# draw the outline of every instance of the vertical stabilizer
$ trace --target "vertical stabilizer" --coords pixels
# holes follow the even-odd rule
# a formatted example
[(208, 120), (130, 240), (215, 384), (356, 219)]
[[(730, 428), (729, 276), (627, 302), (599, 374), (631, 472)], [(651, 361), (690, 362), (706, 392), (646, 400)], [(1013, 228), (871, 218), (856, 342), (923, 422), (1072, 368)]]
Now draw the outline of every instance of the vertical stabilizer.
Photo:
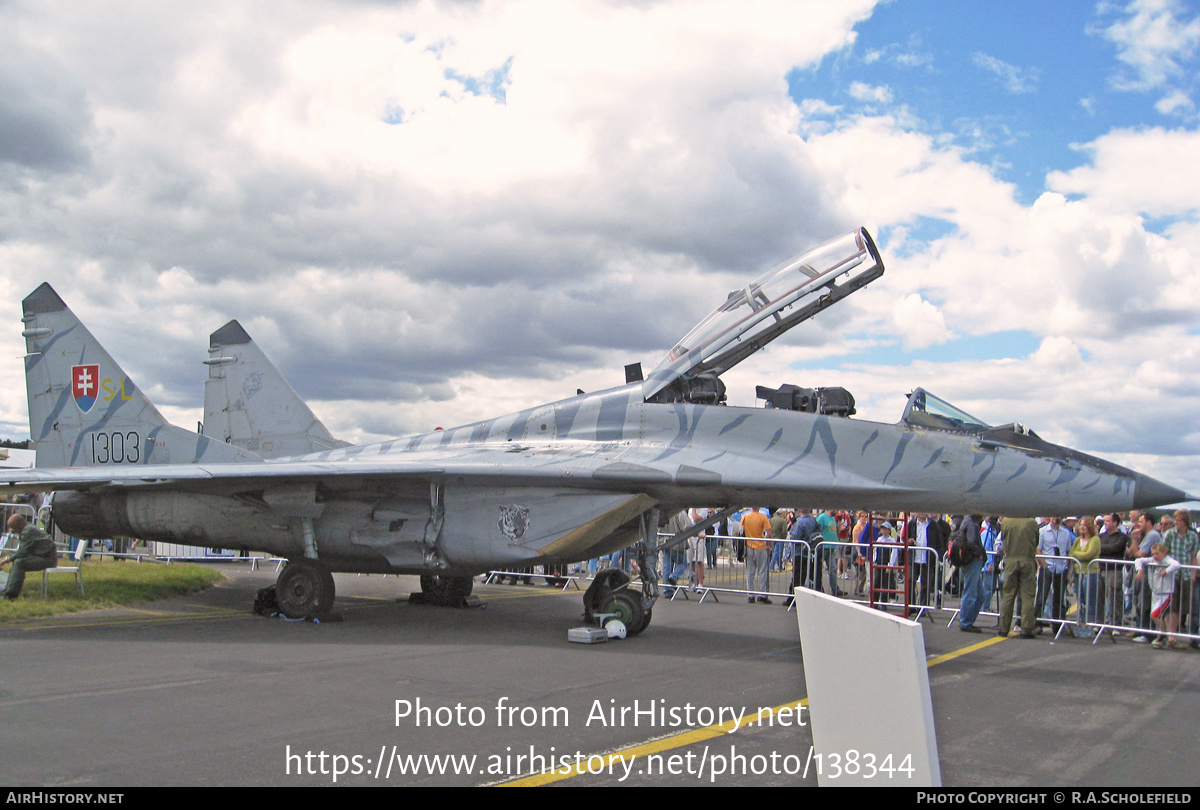
[(44, 283), (23, 300), (23, 335), (28, 343), (25, 361), (31, 439), (36, 450), (36, 467), (258, 461), (260, 457), (169, 424), (151, 402), (89, 332), (48, 283)]
[(334, 438), (238, 322), (234, 319), (210, 335), (209, 359), (203, 362), (209, 367), (209, 377), (205, 385), (204, 433), (211, 438), (253, 451), (265, 458), (301, 455), (349, 445)]

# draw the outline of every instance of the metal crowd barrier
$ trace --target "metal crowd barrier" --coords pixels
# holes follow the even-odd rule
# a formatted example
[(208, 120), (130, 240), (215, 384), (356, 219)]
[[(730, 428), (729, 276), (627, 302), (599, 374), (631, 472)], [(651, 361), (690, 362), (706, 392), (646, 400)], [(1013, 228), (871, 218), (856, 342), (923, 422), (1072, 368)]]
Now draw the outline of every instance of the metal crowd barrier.
[[(944, 609), (944, 595), (950, 569), (934, 548), (911, 545), (900, 542), (876, 542), (870, 543), (841, 543), (835, 545), (849, 548), (855, 579), (854, 601), (871, 604), (873, 592), (881, 595), (873, 601), (876, 607), (903, 606), (906, 602), (919, 620), (928, 612)], [(908, 563), (904, 564), (904, 551), (908, 548)], [(925, 561), (918, 561), (917, 556), (923, 552)]]
[[(1189, 604), (1175, 606), (1181, 611), (1178, 630), (1173, 633), (1157, 629), (1150, 617), (1150, 588), (1148, 582), (1138, 583), (1134, 578), (1136, 564), (1133, 560), (1097, 559), (1083, 567), (1075, 558), (1038, 555), (1048, 563), (1059, 561), (1068, 563), (1065, 571), (1055, 574), (1048, 565), (1037, 569), (1037, 625), (1051, 628), (1057, 639), (1067, 633), (1096, 642), (1107, 635), (1112, 641), (1123, 635), (1128, 638), (1168, 635), (1177, 639), (1200, 640), (1200, 582), (1192, 582), (1192, 573), (1200, 570), (1198, 566), (1184, 565), (1177, 574), (1177, 582), (1183, 579), (1190, 590)], [(1004, 581), (1002, 562), (994, 574), (994, 588), (980, 616), (998, 616)], [(1014, 620), (1019, 620), (1021, 610), (1019, 595), (1014, 608)], [(955, 606), (951, 611), (948, 625), (954, 622), (961, 610)], [(1055, 610), (1057, 600), (1061, 600), (1060, 610)]]
[[(744, 537), (708, 534), (702, 541), (704, 548), (704, 569), (702, 582), (694, 575), (684, 547), (675, 552), (675, 564), (669, 564), (670, 552), (660, 552), (659, 567), (660, 593), (668, 600), (698, 596), (701, 603), (710, 598), (718, 602), (720, 595), (787, 599), (791, 594), (795, 566), (802, 568), (796, 581), (802, 586), (829, 592), (831, 576), (837, 593), (854, 601), (869, 602), (866, 593), (852, 593), (850, 589), (860, 570), (855, 561), (857, 543), (820, 541), (815, 547), (804, 541), (764, 539), (770, 549), (766, 588), (753, 588), (747, 580)], [(929, 583), (921, 583), (910, 603), (918, 612), (940, 609), (944, 567), (934, 551), (929, 550), (933, 559), (927, 568)], [(567, 580), (571, 575), (535, 572), (527, 568), (512, 568), (489, 571), (484, 583), (528, 581), (537, 578)], [(618, 552), (602, 559), (580, 579), (588, 579), (599, 569), (614, 563), (637, 581), (639, 572), (630, 567), (631, 553)], [(896, 582), (901, 586), (910, 578), (901, 573)], [(677, 574), (675, 585), (670, 582), (671, 574)], [(925, 600), (914, 598), (924, 594)], [(839, 559), (846, 563), (839, 568)], [(818, 572), (821, 579), (818, 589)]]
[(0, 503), (0, 525), (7, 526), (7, 522), (10, 517), (15, 514), (19, 514), (23, 516), (28, 524), (34, 524), (37, 518), (37, 514), (33, 506), (28, 504), (6, 503)]
[(202, 556), (185, 554), (160, 553), (153, 551), (140, 552), (111, 550), (102, 546), (98, 548), (93, 545), (104, 541), (91, 539), (70, 537), (63, 541), (56, 540), (56, 544), (69, 551), (73, 551), (77, 543), (85, 544), (84, 558), (99, 561), (106, 557), (116, 560), (131, 560), (138, 564), (145, 562), (166, 565), (181, 563), (210, 563), (214, 562), (233, 563), (249, 563), (252, 570), (258, 570), (260, 563), (276, 562), (278, 568), (288, 561), (284, 558), (267, 557), (251, 555), (247, 557), (223, 555), (210, 555)]
[[(689, 600), (691, 595), (699, 595), (701, 604), (710, 597), (717, 602), (722, 594), (754, 599), (775, 597), (785, 599), (791, 595), (793, 572), (789, 567), (799, 565), (805, 570), (812, 568), (814, 550), (807, 542), (761, 538), (768, 546), (766, 578), (766, 588), (755, 587), (747, 580), (746, 538), (723, 535), (707, 534), (701, 541), (704, 548), (703, 582), (699, 582), (686, 561), (686, 551), (676, 557), (685, 561), (673, 572), (667, 572), (664, 562), (667, 552), (660, 552), (660, 587), (664, 597), (672, 600), (682, 597)], [(670, 573), (679, 573), (676, 585), (672, 586), (669, 581)], [(807, 584), (802, 578), (800, 584)]]
[[(1057, 626), (1056, 637), (1063, 632), (1063, 628), (1072, 624), (1074, 620), (1068, 618), (1072, 607), (1071, 597), (1068, 592), (1068, 586), (1072, 579), (1070, 566), (1078, 564), (1073, 558), (1038, 555), (1039, 559), (1047, 561), (1064, 561), (1069, 567), (1062, 573), (1059, 585), (1062, 603), (1059, 617), (1054, 616), (1052, 594), (1055, 587), (1049, 567), (1039, 567), (1037, 571), (1035, 597), (1037, 608), (1036, 614), (1039, 625)], [(1004, 570), (1004, 558), (994, 551), (987, 552), (989, 571), (981, 572), (985, 582), (983, 606), (978, 615), (999, 619), (1005, 581)], [(952, 626), (961, 612), (961, 591), (956, 595), (960, 602), (958, 607), (944, 607), (951, 612), (946, 626)], [(1013, 618), (1014, 622), (1019, 621), (1021, 614), (1021, 597), (1019, 592), (1015, 598)], [(949, 577), (955, 568), (949, 561), (948, 557), (943, 557), (941, 562)]]
[(1152, 619), (1152, 593), (1150, 573), (1158, 565), (1150, 558), (1145, 565), (1146, 573), (1142, 582), (1136, 581), (1136, 560), (1100, 559), (1092, 560), (1085, 568), (1077, 566), (1076, 589), (1078, 624), (1097, 643), (1106, 633), (1114, 642), (1122, 633), (1131, 638), (1140, 635), (1148, 637), (1166, 636), (1172, 640), (1200, 642), (1200, 583), (1197, 579), (1200, 566), (1182, 564), (1176, 574), (1171, 604), (1166, 612), (1178, 617), (1176, 630), (1158, 629)]
[[(558, 573), (551, 571), (547, 572), (544, 566), (538, 566), (529, 567), (514, 567), (506, 569), (494, 569), (485, 573), (484, 584), (503, 584), (507, 577), (512, 585), (516, 585), (519, 581), (527, 585), (534, 585), (533, 579), (542, 579), (545, 586), (557, 588), (563, 592), (572, 587), (580, 591), (579, 580), (584, 579), (590, 579), (595, 572), (585, 573), (563, 571)], [(561, 566), (565, 569), (569, 566)]]
[(250, 556), (246, 557), (192, 556), (164, 555), (140, 555), (149, 561), (169, 565), (179, 563), (221, 563), (226, 564), (249, 563), (251, 571), (257, 571), (260, 564), (275, 563), (277, 572), (287, 562), (287, 558)]
[[(793, 573), (786, 567), (786, 556), (790, 550), (797, 555), (811, 555), (811, 548), (804, 542), (764, 539), (769, 545), (769, 560), (775, 559), (775, 544), (780, 544), (781, 571), (769, 567), (767, 589), (750, 589), (746, 579), (745, 538), (710, 534), (698, 540), (703, 548), (704, 564), (703, 582), (698, 582), (687, 559), (687, 544), (673, 550), (660, 551), (658, 560), (660, 592), (663, 598), (671, 600), (682, 598), (688, 601), (694, 594), (704, 603), (709, 597), (718, 602), (720, 594), (732, 594), (751, 598), (788, 597)], [(640, 582), (640, 574), (632, 564), (634, 555), (627, 549), (597, 559), (594, 569), (588, 560), (586, 573), (578, 574), (569, 573), (538, 572), (528, 567), (514, 567), (489, 571), (484, 583), (529, 582), (536, 578), (556, 582), (564, 590), (573, 585), (578, 588), (577, 580), (591, 579), (596, 570), (607, 567), (617, 567), (629, 574), (634, 582)], [(667, 566), (673, 552), (677, 563)], [(672, 585), (668, 580), (677, 572), (676, 583)], [(663, 533), (660, 538), (665, 539), (671, 535)]]
[[(767, 545), (765, 580), (766, 587), (753, 588), (747, 577), (747, 553), (746, 538), (712, 534), (699, 539), (692, 556), (703, 547), (703, 577), (701, 582), (688, 562), (686, 548), (678, 550), (676, 559), (684, 561), (670, 573), (664, 563), (670, 552), (660, 552), (660, 577), (663, 596), (669, 599), (684, 598), (689, 600), (691, 594), (698, 594), (702, 603), (711, 597), (717, 602), (721, 594), (743, 596), (752, 599), (776, 597), (785, 598), (790, 592), (792, 573), (788, 568), (789, 561), (802, 559), (812, 553), (807, 543), (761, 538)], [(676, 586), (672, 586), (669, 581), (672, 573), (678, 574)]]

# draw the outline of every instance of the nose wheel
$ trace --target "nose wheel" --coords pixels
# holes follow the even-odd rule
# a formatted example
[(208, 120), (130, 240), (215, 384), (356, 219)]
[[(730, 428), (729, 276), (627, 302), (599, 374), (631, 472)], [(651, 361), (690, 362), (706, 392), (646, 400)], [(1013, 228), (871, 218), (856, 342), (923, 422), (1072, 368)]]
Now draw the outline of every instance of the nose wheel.
[(604, 614), (616, 614), (617, 618), (625, 625), (628, 635), (636, 635), (642, 632), (650, 623), (652, 616), (652, 611), (643, 608), (641, 595), (635, 591), (625, 590), (608, 593), (601, 601), (599, 613)]

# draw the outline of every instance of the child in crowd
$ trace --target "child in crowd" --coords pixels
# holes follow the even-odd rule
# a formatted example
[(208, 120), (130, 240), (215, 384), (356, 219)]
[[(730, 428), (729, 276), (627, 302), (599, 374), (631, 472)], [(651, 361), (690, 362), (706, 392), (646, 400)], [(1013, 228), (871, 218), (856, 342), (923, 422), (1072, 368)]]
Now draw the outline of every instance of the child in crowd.
[[(1169, 555), (1167, 545), (1163, 543), (1155, 543), (1151, 549), (1151, 557), (1138, 558), (1135, 563), (1137, 571), (1136, 580), (1143, 583), (1148, 576), (1151, 595), (1151, 615), (1157, 628), (1161, 631), (1167, 631), (1167, 617), (1171, 609), (1171, 601), (1175, 586), (1176, 575), (1182, 565)], [(1156, 648), (1163, 648), (1166, 634), (1160, 636), (1151, 645)], [(1152, 568), (1148, 575), (1145, 570), (1148, 566)]]

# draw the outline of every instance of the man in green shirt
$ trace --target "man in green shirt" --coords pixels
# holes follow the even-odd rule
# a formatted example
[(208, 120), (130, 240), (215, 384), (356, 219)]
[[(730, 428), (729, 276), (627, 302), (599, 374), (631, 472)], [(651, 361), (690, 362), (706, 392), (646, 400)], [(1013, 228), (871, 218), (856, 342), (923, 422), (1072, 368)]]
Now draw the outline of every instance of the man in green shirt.
[(21, 515), (15, 514), (9, 518), (7, 525), (10, 532), (19, 535), (19, 543), (16, 550), (0, 558), (0, 568), (12, 561), (13, 565), (7, 586), (2, 595), (6, 599), (17, 599), (22, 589), (26, 572), (31, 571), (39, 571), (54, 567), (57, 561), (57, 548), (48, 534), (35, 526), (27, 526), (25, 519)]
[(1033, 638), (1036, 633), (1036, 587), (1038, 568), (1044, 566), (1044, 561), (1038, 558), (1039, 529), (1036, 521), (1028, 518), (1006, 518), (1002, 522), (1002, 537), (1005, 554), (1005, 579), (998, 631), (999, 636), (1006, 637), (1011, 629), (1015, 602), (1019, 590), (1022, 603), (1021, 632), (1022, 638)]

